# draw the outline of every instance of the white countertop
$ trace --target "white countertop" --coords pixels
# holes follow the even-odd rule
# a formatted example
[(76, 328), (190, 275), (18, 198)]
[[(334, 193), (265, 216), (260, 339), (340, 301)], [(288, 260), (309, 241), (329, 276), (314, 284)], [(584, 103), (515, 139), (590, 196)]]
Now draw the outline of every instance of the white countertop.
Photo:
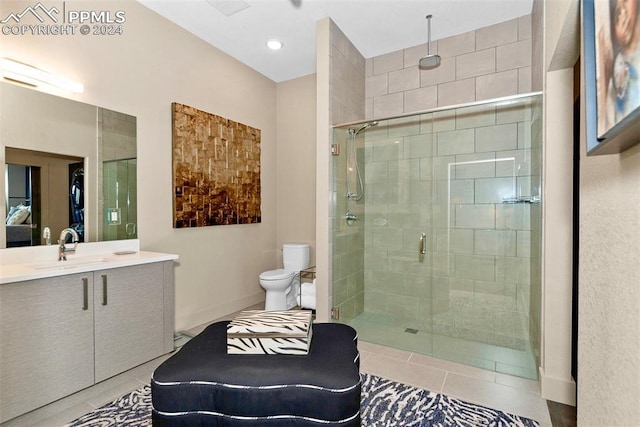
[[(80, 243), (76, 252), (67, 255), (67, 261), (57, 261), (57, 247), (47, 247), (35, 251), (26, 251), (20, 256), (13, 252), (8, 257), (6, 252), (2, 252), (2, 258), (0, 264), (0, 284), (10, 283), (86, 272), (103, 270), (112, 268), (123, 267), (178, 259), (178, 255), (145, 251), (139, 251), (139, 246), (136, 241), (135, 244), (119, 245), (95, 243)], [(13, 248), (9, 251), (15, 251), (20, 248)]]

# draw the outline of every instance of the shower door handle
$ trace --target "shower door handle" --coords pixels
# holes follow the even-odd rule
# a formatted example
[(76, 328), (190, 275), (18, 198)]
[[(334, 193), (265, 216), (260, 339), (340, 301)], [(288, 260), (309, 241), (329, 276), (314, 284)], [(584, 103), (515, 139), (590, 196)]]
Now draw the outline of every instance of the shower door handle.
[(420, 254), (426, 254), (426, 233), (421, 233), (421, 234), (419, 242), (419, 248)]

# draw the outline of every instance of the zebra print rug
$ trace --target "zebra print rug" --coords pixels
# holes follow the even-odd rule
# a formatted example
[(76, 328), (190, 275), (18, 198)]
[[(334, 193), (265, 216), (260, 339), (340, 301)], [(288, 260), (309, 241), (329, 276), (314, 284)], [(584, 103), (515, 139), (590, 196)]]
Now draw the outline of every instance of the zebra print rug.
[[(467, 402), (461, 400), (363, 373), (362, 378), (361, 411), (362, 425), (369, 427), (409, 427), (414, 426), (425, 427), (432, 426), (436, 427), (455, 426), (474, 427), (478, 426), (505, 427), (509, 426), (538, 427), (539, 423), (533, 420)], [(69, 423), (66, 427), (99, 427), (118, 426), (151, 427), (151, 392), (148, 384)]]

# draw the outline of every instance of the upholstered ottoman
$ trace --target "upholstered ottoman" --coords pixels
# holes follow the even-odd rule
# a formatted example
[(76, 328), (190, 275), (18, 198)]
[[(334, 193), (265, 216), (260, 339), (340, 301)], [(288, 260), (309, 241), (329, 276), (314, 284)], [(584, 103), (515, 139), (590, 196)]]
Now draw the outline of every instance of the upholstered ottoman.
[(313, 335), (308, 355), (277, 355), (227, 354), (227, 322), (219, 322), (209, 326), (158, 367), (153, 374), (151, 385), (153, 410), (152, 421), (155, 426), (360, 426), (360, 399), (361, 389), (356, 331), (349, 326), (335, 323), (313, 324)]

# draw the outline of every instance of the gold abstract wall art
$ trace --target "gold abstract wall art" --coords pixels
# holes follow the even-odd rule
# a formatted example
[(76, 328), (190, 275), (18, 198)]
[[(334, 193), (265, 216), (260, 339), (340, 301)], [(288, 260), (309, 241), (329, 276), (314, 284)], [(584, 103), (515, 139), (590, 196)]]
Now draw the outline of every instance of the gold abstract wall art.
[(173, 190), (173, 216), (174, 228), (199, 227), (206, 226), (257, 223), (261, 222), (260, 145), (261, 130), (178, 103), (172, 103)]

